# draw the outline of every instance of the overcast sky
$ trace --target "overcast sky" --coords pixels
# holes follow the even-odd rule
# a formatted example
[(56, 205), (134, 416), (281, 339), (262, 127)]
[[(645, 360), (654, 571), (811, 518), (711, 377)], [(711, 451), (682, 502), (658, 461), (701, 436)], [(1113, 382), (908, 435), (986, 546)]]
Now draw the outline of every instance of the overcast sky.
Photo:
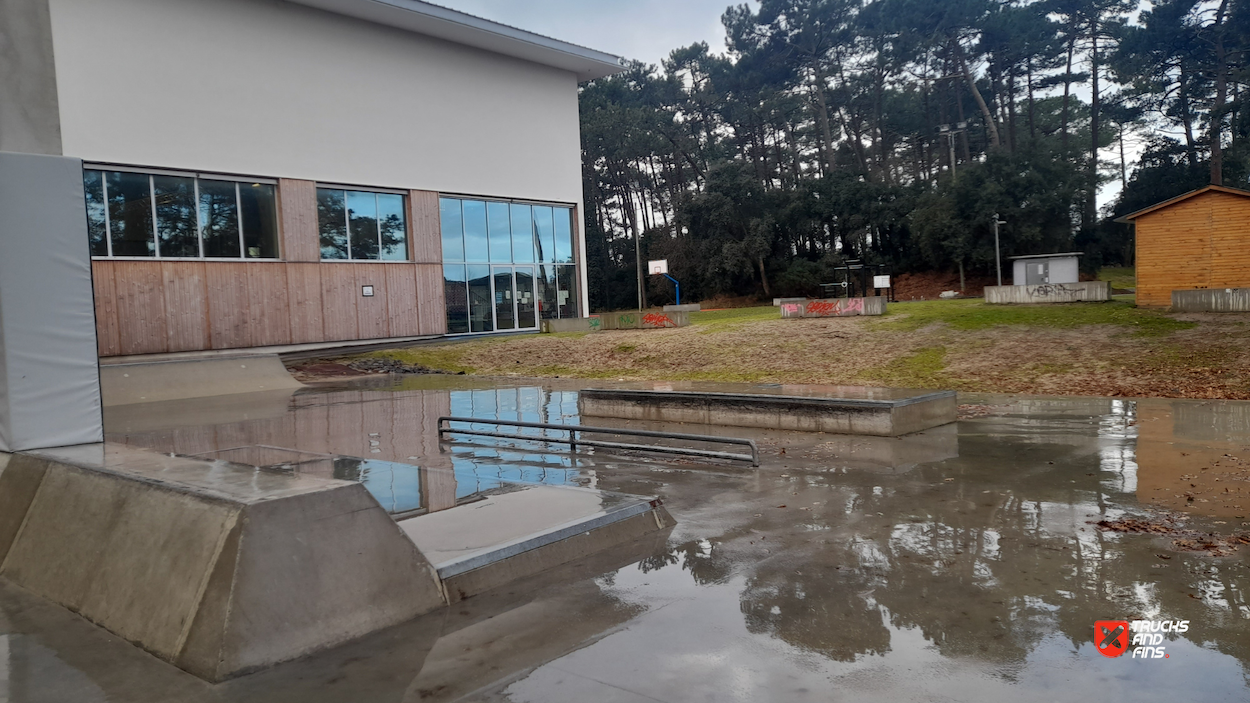
[(728, 6), (744, 0), (575, 0), (431, 0), (437, 4), (558, 39), (629, 58), (657, 64), (674, 49), (705, 40), (716, 53), (724, 51), (724, 32), (719, 19)]

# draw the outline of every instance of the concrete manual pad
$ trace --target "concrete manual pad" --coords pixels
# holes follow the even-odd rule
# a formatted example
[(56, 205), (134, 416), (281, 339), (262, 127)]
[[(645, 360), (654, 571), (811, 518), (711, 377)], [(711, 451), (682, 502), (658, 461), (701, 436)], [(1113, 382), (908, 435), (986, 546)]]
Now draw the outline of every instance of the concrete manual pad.
[(631, 387), (581, 390), (578, 399), (579, 413), (585, 417), (607, 417), (623, 419), (835, 433), (886, 436), (900, 436), (955, 422), (957, 415), (956, 392), (903, 389), (826, 386), (787, 386), (783, 385), (654, 383), (648, 388), (639, 383)]
[[(472, 503), (399, 521), (400, 527), (434, 565), (452, 601), (458, 599), (669, 526), (672, 521), (658, 499), (571, 487), (513, 484)], [(473, 573), (472, 579), (457, 578)], [(471, 589), (462, 584), (473, 581)]]

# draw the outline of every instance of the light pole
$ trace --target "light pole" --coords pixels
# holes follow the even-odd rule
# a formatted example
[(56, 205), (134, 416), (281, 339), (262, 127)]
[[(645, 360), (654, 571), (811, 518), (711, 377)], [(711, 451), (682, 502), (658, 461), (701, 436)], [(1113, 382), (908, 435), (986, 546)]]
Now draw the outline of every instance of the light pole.
[(995, 249), (996, 259), (997, 281), (997, 286), (1002, 286), (1001, 267), (999, 239), (999, 227), (1008, 223), (999, 219), (999, 213), (994, 213), (994, 227)]
[(960, 121), (955, 124), (953, 129), (951, 124), (943, 124), (938, 126), (939, 132), (947, 137), (948, 141), (952, 179), (952, 184), (957, 182), (956, 170), (955, 141), (955, 136), (966, 131), (967, 125), (967, 121)]

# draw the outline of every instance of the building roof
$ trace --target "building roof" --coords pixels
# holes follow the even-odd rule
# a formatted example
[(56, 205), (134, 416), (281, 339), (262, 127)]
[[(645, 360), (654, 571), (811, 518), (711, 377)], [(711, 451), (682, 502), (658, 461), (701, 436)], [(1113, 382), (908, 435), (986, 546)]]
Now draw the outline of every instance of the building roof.
[(558, 40), (419, 0), (287, 0), (294, 3), (401, 29), (571, 72), (581, 81), (605, 77), (623, 70), (623, 60), (617, 56)]
[(1191, 191), (1115, 219), (1114, 222), (1129, 223), (1142, 216), (1209, 192), (1217, 192), (1246, 197), (1250, 197), (1250, 191), (1214, 185), (1210, 185)]
[(1082, 252), (1067, 252), (1065, 253), (1041, 254), (1017, 256), (1008, 257), (1009, 260), (1032, 259), (1044, 259), (1055, 258), (1078, 257), (1084, 254)]

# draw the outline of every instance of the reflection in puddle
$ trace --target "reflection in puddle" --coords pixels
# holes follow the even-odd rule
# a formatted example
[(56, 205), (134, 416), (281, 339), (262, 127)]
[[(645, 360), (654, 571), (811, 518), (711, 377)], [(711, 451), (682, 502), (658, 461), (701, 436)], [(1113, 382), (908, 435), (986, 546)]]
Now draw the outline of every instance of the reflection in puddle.
[[(392, 389), (344, 389), (291, 396), (282, 411), (233, 418), (221, 407), (208, 426), (163, 410), (159, 425), (141, 426), (135, 418), (110, 423), (110, 439), (188, 454), (264, 445), (357, 458), (354, 466), (325, 474), (359, 478), (393, 510), (415, 503), (438, 510), (511, 481), (593, 486), (606, 491), (660, 495), (678, 522), (667, 544), (649, 546), (595, 571), (473, 600), (360, 648), (370, 655), (338, 663), (337, 654), (233, 682), (221, 691), (230, 700), (497, 700), (501, 701), (676, 700), (756, 701), (1059, 700), (1209, 701), (1247, 701), (1250, 628), (1246, 547), (1226, 558), (1174, 551), (1167, 538), (1099, 531), (1090, 523), (1144, 514), (1154, 506), (1188, 511), (1193, 528), (1230, 533), (1243, 527), (1250, 473), (1250, 404), (1189, 401), (985, 397), (990, 412), (945, 428), (902, 438), (867, 438), (716, 428), (757, 438), (765, 460), (759, 470), (654, 462), (517, 442), (438, 444), (435, 418), (447, 414), (542, 422), (576, 422), (576, 383), (482, 388), (481, 380), (418, 379)], [(1189, 619), (1189, 632), (1167, 635), (1168, 660), (1106, 659), (1093, 650), (1092, 627), (1095, 619)], [(88, 657), (64, 658), (119, 700), (217, 700), (153, 663), (133, 666), (124, 684)], [(130, 681), (162, 681), (155, 695)], [(412, 480), (409, 464), (433, 469)], [(11, 649), (35, 639), (22, 634)]]

